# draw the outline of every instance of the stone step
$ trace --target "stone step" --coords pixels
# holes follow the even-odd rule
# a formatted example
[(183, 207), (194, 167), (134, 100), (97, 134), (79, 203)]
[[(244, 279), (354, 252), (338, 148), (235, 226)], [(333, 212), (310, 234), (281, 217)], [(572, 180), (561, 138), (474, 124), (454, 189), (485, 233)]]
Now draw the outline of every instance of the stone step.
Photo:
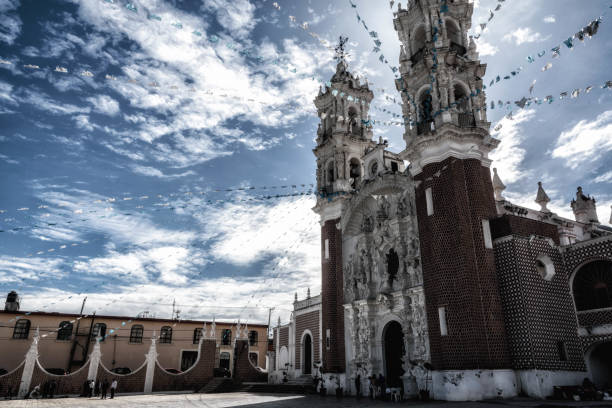
[(214, 378), (210, 381), (204, 386), (197, 391), (197, 392), (202, 393), (212, 393), (216, 392), (216, 390), (220, 388), (227, 382), (231, 383), (231, 379), (225, 378)]

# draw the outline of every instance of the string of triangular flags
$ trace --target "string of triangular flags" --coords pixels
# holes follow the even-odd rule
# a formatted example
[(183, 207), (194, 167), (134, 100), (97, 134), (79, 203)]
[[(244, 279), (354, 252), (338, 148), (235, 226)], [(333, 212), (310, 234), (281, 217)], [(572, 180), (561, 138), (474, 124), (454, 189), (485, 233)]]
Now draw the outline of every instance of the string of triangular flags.
[(487, 27), (488, 24), (492, 21), (495, 16), (495, 12), (496, 12), (500, 11), (502, 7), (502, 3), (506, 1), (504, 0), (498, 0), (498, 3), (494, 10), (489, 9), (489, 16), (487, 21), (483, 23), (479, 23), (480, 31), (477, 35), (474, 36), (475, 39), (478, 39), (484, 32)]
[(371, 39), (374, 45), (372, 52), (378, 55), (378, 60), (382, 63), (389, 67), (395, 77), (399, 79), (399, 68), (389, 63), (384, 55), (381, 50), (382, 43), (377, 32), (369, 28), (365, 20), (359, 13), (357, 10), (357, 6), (352, 0), (348, 0), (352, 8), (355, 9), (356, 17), (359, 25), (363, 27), (366, 31)]
[[(593, 20), (575, 34), (557, 45), (550, 50), (551, 59), (557, 58), (561, 56), (561, 49), (564, 44), (568, 50), (573, 50), (575, 46), (575, 39), (576, 39), (586, 45), (584, 42), (585, 38), (590, 39), (597, 33), (600, 25), (603, 21), (603, 15)], [(515, 77), (523, 70), (522, 66), (506, 74), (496, 75), (490, 82), (488, 86), (491, 87), (493, 86), (502, 80), (507, 80)], [(553, 67), (553, 63), (549, 62), (542, 67), (541, 71), (545, 72), (549, 70)], [(536, 58), (533, 54), (525, 57), (529, 64), (535, 63)], [(544, 49), (536, 54), (538, 59), (543, 57), (547, 54), (547, 50)]]

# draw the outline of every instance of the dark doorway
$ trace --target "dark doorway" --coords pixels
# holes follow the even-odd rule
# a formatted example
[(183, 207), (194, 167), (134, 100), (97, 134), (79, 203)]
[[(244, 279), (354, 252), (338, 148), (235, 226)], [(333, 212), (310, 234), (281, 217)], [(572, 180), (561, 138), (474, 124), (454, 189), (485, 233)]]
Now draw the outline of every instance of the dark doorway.
[(303, 374), (311, 374), (312, 370), (312, 340), (310, 334), (305, 334), (303, 342)]
[(606, 342), (595, 346), (589, 355), (588, 362), (590, 373), (592, 377), (591, 379), (599, 389), (612, 386), (612, 342)]
[(222, 352), (220, 355), (219, 366), (220, 368), (224, 368), (228, 370), (230, 369), (230, 354), (227, 352)]
[(385, 358), (386, 380), (389, 387), (399, 387), (402, 381), (401, 377), (404, 373), (401, 359), (404, 355), (404, 339), (401, 325), (397, 321), (393, 321), (388, 323), (384, 330), (384, 352)]
[(198, 352), (196, 351), (184, 351), (182, 352), (181, 363), (181, 371), (185, 371), (189, 369), (196, 361), (198, 356)]

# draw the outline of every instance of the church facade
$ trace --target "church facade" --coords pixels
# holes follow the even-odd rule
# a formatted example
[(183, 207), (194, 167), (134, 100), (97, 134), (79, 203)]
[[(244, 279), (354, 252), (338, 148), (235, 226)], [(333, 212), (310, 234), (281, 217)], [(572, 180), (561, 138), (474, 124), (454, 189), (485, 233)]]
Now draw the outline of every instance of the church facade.
[(341, 57), (334, 76), (314, 101), (320, 120), (316, 147), (318, 199), (314, 210), (319, 214), (321, 226), (321, 295), (295, 301), (290, 324), (275, 328), (272, 382), (322, 375), (329, 390), (339, 385), (354, 395), (356, 378), (361, 379), (363, 393), (369, 376), (383, 374), (388, 388), (403, 389), (407, 397), (427, 393), (435, 399), (472, 400), (525, 394), (536, 397), (550, 396), (555, 385), (575, 385), (588, 376), (599, 386), (612, 386), (612, 230), (598, 222), (595, 200), (579, 190), (571, 204), (576, 219), (565, 219), (546, 209), (549, 199), (540, 183), (536, 196), (539, 211), (515, 205), (503, 197), (504, 186), (496, 171), (491, 175), (489, 154), (500, 143), (489, 134), (483, 79), (487, 66), (480, 62), (474, 41), (467, 36), (474, 5), (466, 0), (413, 0), (394, 14), (394, 25), (402, 45), (397, 89), (402, 96), (406, 149), (399, 153), (390, 152), (384, 140), (375, 141), (367, 112), (374, 93), (351, 73)]

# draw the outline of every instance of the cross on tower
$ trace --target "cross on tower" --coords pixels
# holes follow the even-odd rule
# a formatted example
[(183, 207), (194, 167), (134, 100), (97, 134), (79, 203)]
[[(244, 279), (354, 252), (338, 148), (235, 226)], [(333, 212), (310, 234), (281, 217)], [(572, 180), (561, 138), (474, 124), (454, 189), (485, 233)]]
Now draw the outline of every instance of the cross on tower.
[(338, 44), (335, 48), (335, 50), (336, 54), (335, 59), (339, 61), (345, 61), (346, 58), (348, 54), (346, 53), (345, 46), (348, 41), (348, 37), (340, 36), (339, 39)]

